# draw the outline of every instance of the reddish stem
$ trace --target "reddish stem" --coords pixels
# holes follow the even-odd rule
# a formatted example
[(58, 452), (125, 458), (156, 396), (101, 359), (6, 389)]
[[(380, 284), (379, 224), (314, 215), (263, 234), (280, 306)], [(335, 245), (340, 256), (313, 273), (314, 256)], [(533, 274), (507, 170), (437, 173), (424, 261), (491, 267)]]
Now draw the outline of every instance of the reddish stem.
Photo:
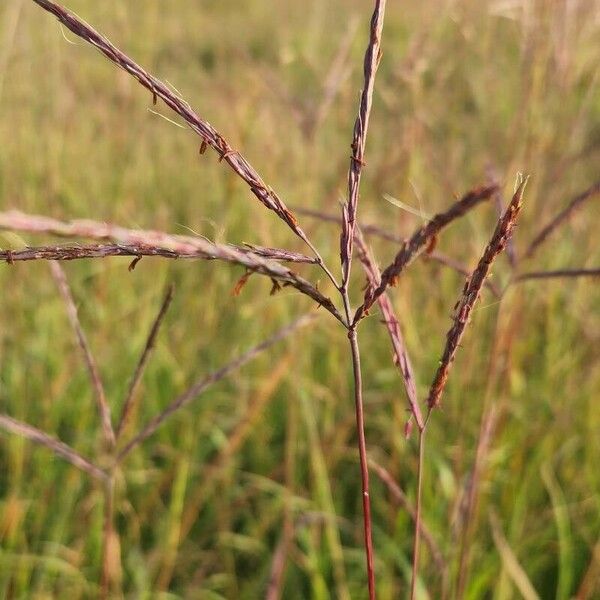
[(364, 535), (367, 569), (369, 596), (369, 600), (375, 600), (376, 596), (375, 591), (374, 555), (373, 551), (371, 514), (369, 488), (369, 478), (364, 421), (364, 413), (362, 391), (362, 378), (360, 358), (356, 329), (352, 327), (348, 333), (351, 349), (355, 391), (355, 405), (362, 486), (362, 497), (364, 528)]

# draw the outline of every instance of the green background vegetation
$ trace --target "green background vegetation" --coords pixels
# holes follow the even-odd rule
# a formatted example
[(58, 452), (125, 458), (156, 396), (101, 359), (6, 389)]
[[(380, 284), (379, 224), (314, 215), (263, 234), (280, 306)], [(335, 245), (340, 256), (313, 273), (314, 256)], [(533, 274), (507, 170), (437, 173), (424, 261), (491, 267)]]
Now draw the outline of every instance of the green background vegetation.
[[(171, 420), (127, 459), (118, 483), (117, 524), (121, 539), (123, 591), (130, 598), (256, 598), (264, 596), (276, 548), (292, 525), (283, 598), (363, 598), (366, 594), (360, 492), (350, 366), (345, 333), (325, 311), (317, 324), (275, 347)], [(511, 564), (511, 553), (541, 598), (569, 599), (591, 577), (590, 597), (599, 597), (600, 545), (600, 286), (590, 279), (530, 282), (510, 287), (501, 304), (485, 291), (455, 364), (441, 411), (436, 412), (429, 430), (424, 488), (424, 519), (444, 554), (451, 588), (455, 587), (465, 521), (464, 509), (484, 415), (493, 407), (496, 422), (481, 463), (477, 509), (470, 524), (465, 598), (518, 598), (523, 576)], [(541, 225), (598, 178), (600, 159), (600, 6), (596, 0), (389, 2), (361, 196), (360, 216), (407, 236), (422, 219), (385, 201), (386, 193), (429, 215), (448, 206), (456, 196), (485, 181), (486, 166), (494, 164), (509, 198), (518, 170), (531, 174), (515, 245), (522, 251)], [(65, 218), (89, 218), (222, 240), (305, 249), (210, 152), (200, 158), (197, 137), (148, 111), (172, 115), (143, 89), (28, 0), (10, 0), (0, 5), (0, 206)], [(70, 0), (68, 6), (152, 72), (170, 83), (247, 158), (288, 203), (335, 212), (343, 195), (371, 3), (341, 0), (295, 2), (186, 0)], [(166, 282), (176, 282), (176, 296), (144, 379), (137, 424), (154, 414), (195, 378), (218, 367), (311, 307), (309, 300), (288, 289), (270, 297), (270, 281), (253, 276), (238, 298), (229, 293), (243, 271), (216, 263), (145, 259), (129, 274), (125, 258), (65, 265), (114, 410), (119, 407)], [(100, 569), (102, 496), (98, 485), (45, 450), (4, 434), (0, 437), (0, 598), (83, 598), (93, 596)], [(56, 435), (91, 457), (101, 445), (92, 391), (47, 264), (0, 265), (0, 410)], [(390, 472), (412, 501), (415, 489), (416, 441), (403, 439), (406, 399), (376, 310), (361, 328), (369, 454)], [(423, 398), (437, 365), (463, 277), (419, 260), (392, 290)], [(379, 598), (405, 597), (413, 536), (411, 520), (373, 473), (372, 495)], [(555, 234), (522, 270), (599, 266), (597, 198)], [(438, 241), (440, 249), (473, 267), (495, 225), (495, 207), (487, 203), (447, 230)], [(306, 130), (323, 98), (323, 86), (338, 48), (351, 39), (347, 70), (330, 110), (312, 136)], [(338, 229), (305, 218), (300, 220), (331, 265), (338, 265)], [(423, 545), (420, 597), (441, 596), (442, 574)], [(494, 281), (501, 287), (511, 274), (505, 255), (494, 267)], [(396, 251), (389, 242), (373, 242), (381, 265)], [(301, 267), (302, 273), (332, 293), (316, 268)], [(364, 280), (357, 264), (352, 289), (356, 306)], [(20, 242), (1, 233), (0, 247)], [(40, 244), (44, 238), (21, 236), (26, 242)]]

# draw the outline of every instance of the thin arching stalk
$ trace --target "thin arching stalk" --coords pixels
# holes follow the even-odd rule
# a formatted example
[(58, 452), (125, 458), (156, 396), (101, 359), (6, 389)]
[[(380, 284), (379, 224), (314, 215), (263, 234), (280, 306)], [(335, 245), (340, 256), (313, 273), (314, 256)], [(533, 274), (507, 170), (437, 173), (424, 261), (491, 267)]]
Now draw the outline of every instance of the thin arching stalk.
[(162, 322), (170, 306), (173, 297), (174, 287), (172, 283), (168, 287), (159, 311), (153, 323), (149, 333), (143, 350), (138, 362), (133, 376), (130, 382), (126, 398), (123, 404), (120, 418), (115, 433), (117, 441), (127, 426), (133, 412), (136, 406), (136, 391), (140, 382), (150, 355), (155, 345), (159, 330)]
[(426, 428), (424, 427), (418, 432), (418, 451), (417, 474), (417, 485), (415, 507), (415, 521), (413, 541), (413, 554), (411, 580), (411, 600), (415, 600), (416, 586), (416, 581), (418, 577), (420, 546), (420, 539), (422, 526), (421, 521), (422, 493), (422, 487), (424, 463), (425, 439)]
[(111, 417), (111, 410), (106, 398), (105, 391), (98, 367), (80, 322), (76, 305), (64, 271), (58, 262), (50, 261), (51, 270), (66, 308), (68, 317), (80, 349), (89, 374), (95, 397), (106, 447), (110, 449), (114, 448), (116, 440)]

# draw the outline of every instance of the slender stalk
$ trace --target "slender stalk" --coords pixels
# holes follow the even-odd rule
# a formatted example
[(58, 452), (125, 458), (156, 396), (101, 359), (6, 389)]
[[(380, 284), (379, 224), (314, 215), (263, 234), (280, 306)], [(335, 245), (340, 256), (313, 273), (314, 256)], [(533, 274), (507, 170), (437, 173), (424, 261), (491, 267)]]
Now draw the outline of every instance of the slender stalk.
[(415, 531), (413, 549), (413, 558), (411, 582), (411, 600), (415, 599), (419, 559), (421, 508), (425, 442), (425, 435), (430, 417), (434, 409), (438, 407), (447, 382), (449, 373), (457, 350), (484, 282), (495, 259), (506, 247), (522, 207), (524, 189), (527, 182), (526, 177), (518, 187), (508, 207), (499, 220), (493, 235), (482, 256), (476, 268), (466, 282), (461, 297), (456, 306), (456, 311), (453, 325), (447, 335), (446, 344), (439, 368), (431, 385), (427, 402), (428, 409), (423, 426), (419, 428), (419, 448), (418, 453)]
[(364, 529), (364, 538), (368, 581), (369, 599), (376, 600), (375, 585), (374, 558), (372, 539), (372, 528), (369, 486), (369, 475), (365, 433), (363, 400), (362, 391), (362, 375), (359, 349), (356, 328), (351, 328), (348, 333), (352, 357), (354, 384), (355, 407), (358, 439), (359, 456), (362, 484), (362, 498)]
[(420, 538), (422, 526), (421, 521), (422, 493), (422, 486), (424, 463), (425, 434), (426, 430), (424, 426), (418, 433), (418, 452), (417, 475), (417, 485), (415, 507), (415, 521), (413, 544), (413, 554), (411, 580), (411, 592), (410, 596), (411, 600), (415, 600), (416, 586), (416, 582), (418, 575), (420, 547)]
[(106, 472), (86, 458), (81, 455), (72, 448), (61, 441), (26, 423), (24, 423), (6, 415), (0, 413), (0, 428), (8, 432), (29, 440), (46, 448), (53, 452), (53, 453), (94, 478), (101, 480), (105, 480), (107, 476)]
[(99, 370), (80, 322), (77, 309), (64, 271), (58, 262), (50, 261), (51, 271), (67, 309), (67, 314), (88, 370), (95, 396), (105, 442), (108, 448), (114, 448), (116, 440), (112, 423), (110, 407), (106, 399), (104, 387)]
[(537, 250), (557, 228), (570, 218), (573, 213), (577, 210), (588, 200), (597, 195), (600, 195), (600, 180), (593, 184), (587, 189), (579, 194), (560, 212), (548, 223), (542, 229), (534, 238), (524, 254), (524, 258), (531, 258)]
[(305, 241), (308, 246), (313, 252), (316, 258), (316, 262), (326, 275), (333, 284), (336, 289), (339, 289), (340, 285), (334, 275), (331, 271), (327, 266), (324, 260), (319, 252), (312, 242), (307, 238)]
[(119, 439), (127, 425), (135, 407), (135, 394), (151, 352), (154, 347), (160, 327), (173, 298), (174, 287), (171, 283), (168, 288), (159, 311), (153, 323), (149, 333), (143, 350), (128, 389), (128, 393), (124, 402), (121, 414), (115, 435), (117, 440)]
[(591, 269), (572, 269), (548, 271), (530, 272), (520, 273), (514, 280), (514, 282), (518, 282), (535, 279), (567, 278), (588, 277), (600, 277), (600, 268), (593, 268)]
[[(387, 469), (372, 459), (369, 459), (369, 465), (372, 470), (387, 487), (392, 497), (410, 516), (414, 523), (416, 523), (417, 518), (415, 507), (410, 502), (404, 491), (400, 487)], [(421, 517), (420, 524), (420, 531), (423, 539), (426, 544), (439, 571), (443, 573), (444, 580), (447, 578), (447, 567), (442, 552), (435, 539), (432, 533)]]
[(106, 600), (110, 599), (113, 582), (113, 575), (112, 570), (114, 562), (115, 543), (114, 536), (114, 489), (115, 485), (114, 476), (114, 471), (111, 471), (103, 487), (104, 503), (104, 512), (102, 544), (102, 568), (100, 584), (100, 596), (101, 600)]

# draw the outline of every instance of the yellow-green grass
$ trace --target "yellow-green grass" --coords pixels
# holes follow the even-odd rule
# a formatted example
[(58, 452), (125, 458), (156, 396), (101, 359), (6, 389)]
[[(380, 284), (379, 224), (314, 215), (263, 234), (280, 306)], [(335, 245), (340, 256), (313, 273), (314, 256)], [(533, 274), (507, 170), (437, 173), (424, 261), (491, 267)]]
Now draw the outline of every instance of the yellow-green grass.
[[(291, 522), (297, 527), (288, 552), (283, 591), (284, 598), (366, 598), (360, 488), (350, 365), (343, 329), (324, 311), (316, 325), (277, 346), (180, 413), (128, 458), (117, 486), (117, 527), (121, 540), (123, 592), (131, 598), (258, 598), (265, 594), (276, 549)], [(509, 198), (518, 170), (531, 174), (515, 244), (522, 252), (539, 228), (578, 193), (598, 179), (600, 156), (600, 18), (597, 2), (523, 2), (522, 10), (501, 2), (427, 0), (419, 3), (389, 3), (369, 136), (359, 215), (407, 236), (422, 219), (385, 201), (386, 193), (429, 215), (449, 205), (455, 196), (484, 181), (487, 165), (494, 164)], [(498, 418), (480, 471), (477, 508), (467, 544), (464, 598), (513, 598), (523, 584), (511, 563), (511, 552), (540, 598), (568, 598), (576, 594), (590, 568), (600, 538), (600, 361), (600, 289), (598, 279), (534, 281), (512, 287), (500, 303), (485, 291), (454, 366), (441, 411), (434, 414), (427, 440), (423, 517), (447, 559), (451, 590), (457, 587), (465, 500), (474, 465), (482, 414), (494, 406)], [(139, 86), (28, 0), (11, 0), (0, 7), (0, 209), (17, 208), (61, 218), (89, 218), (222, 240), (306, 249), (211, 153), (198, 156), (198, 138), (147, 110), (173, 116)], [(359, 1), (245, 2), (123, 0), (73, 0), (67, 5), (153, 73), (170, 83), (247, 158), (288, 203), (335, 212), (343, 195), (371, 5)], [(144, 378), (138, 425), (163, 407), (192, 380), (226, 362), (311, 306), (289, 287), (271, 297), (269, 281), (253, 276), (238, 298), (230, 293), (242, 271), (221, 264), (144, 258), (131, 274), (125, 258), (65, 265), (112, 406), (117, 412), (166, 283), (176, 282), (176, 296)], [(101, 570), (102, 489), (45, 450), (4, 434), (0, 438), (0, 598), (93, 597)], [(0, 411), (44, 429), (92, 457), (101, 445), (92, 391), (47, 264), (0, 265)], [(375, 312), (361, 325), (368, 449), (414, 500), (416, 447), (403, 437), (407, 405), (385, 332)], [(417, 260), (392, 292), (423, 398), (437, 366), (463, 277)], [(379, 598), (405, 597), (409, 578), (413, 530), (411, 520), (372, 474), (374, 537)], [(597, 197), (548, 240), (522, 269), (599, 266)], [(438, 248), (473, 267), (492, 231), (497, 215), (492, 204), (477, 209), (441, 235)], [(325, 119), (311, 140), (300, 125), (318, 109), (329, 67), (357, 18), (347, 75)], [(330, 264), (337, 266), (339, 250), (337, 227), (303, 219), (302, 223)], [(442, 576), (423, 546), (420, 587), (422, 597), (440, 598)], [(3, 249), (45, 239), (0, 234)], [(494, 267), (494, 280), (502, 287), (511, 273), (505, 256)], [(376, 242), (377, 257), (384, 266), (396, 251), (389, 242)], [(356, 306), (365, 280), (356, 264), (352, 292)], [(316, 267), (301, 267), (302, 273), (332, 292)]]

